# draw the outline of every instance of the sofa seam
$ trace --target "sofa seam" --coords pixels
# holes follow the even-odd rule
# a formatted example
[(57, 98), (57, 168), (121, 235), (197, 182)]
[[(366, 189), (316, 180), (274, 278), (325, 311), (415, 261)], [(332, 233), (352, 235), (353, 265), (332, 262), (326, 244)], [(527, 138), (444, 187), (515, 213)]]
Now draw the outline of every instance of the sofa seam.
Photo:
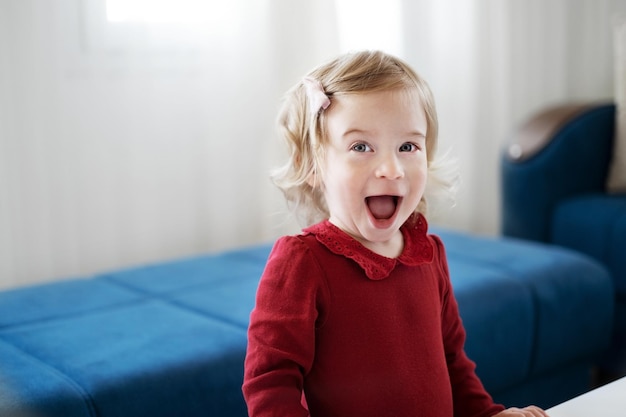
[(94, 417), (98, 417), (101, 415), (98, 411), (93, 398), (84, 387), (68, 375), (47, 363), (40, 358), (18, 346), (12, 343), (0, 334), (0, 340), (12, 347), (24, 355), (30, 360), (35, 363), (50, 371), (61, 378), (61, 379), (69, 384), (80, 396), (86, 406), (90, 416)]
[(214, 314), (207, 313), (197, 308), (192, 307), (173, 300), (170, 296), (170, 294), (185, 291), (191, 287), (186, 287), (179, 291), (175, 291), (163, 293), (154, 293), (116, 280), (108, 277), (101, 277), (101, 278), (111, 282), (112, 284), (117, 285), (122, 288), (129, 289), (138, 293), (145, 297), (139, 299), (143, 301), (151, 301), (149, 300), (159, 301), (192, 313), (203, 318), (212, 320), (219, 323), (228, 325), (239, 330), (247, 330), (247, 328), (239, 323), (221, 317)]
[(76, 311), (58, 315), (53, 317), (24, 320), (18, 323), (11, 323), (4, 325), (0, 325), (0, 338), (3, 332), (13, 330), (23, 326), (35, 325), (41, 323), (50, 323), (78, 316), (86, 316), (107, 310), (111, 308), (123, 308), (127, 306), (132, 305), (138, 301), (143, 302), (151, 298), (143, 296), (135, 300), (115, 303), (83, 311)]
[[(143, 288), (139, 286), (135, 286), (124, 281), (115, 278), (111, 276), (100, 276), (93, 279), (101, 279), (105, 280), (109, 283), (120, 287), (126, 289), (145, 295), (149, 297), (162, 297), (162, 294), (173, 294), (183, 292), (192, 289), (205, 286), (209, 283), (205, 282), (201, 282), (176, 288), (171, 290), (160, 292), (152, 292)], [(211, 281), (210, 284), (221, 283), (228, 283), (233, 282), (227, 277), (213, 281)]]
[(203, 318), (212, 320), (221, 324), (225, 324), (240, 331), (247, 331), (247, 326), (242, 326), (241, 323), (221, 317), (212, 313), (207, 313), (197, 308), (192, 307), (173, 300), (163, 298), (161, 301), (186, 311), (190, 312)]
[[(171, 298), (171, 295), (176, 293), (185, 291), (196, 286), (201, 286), (201, 284), (187, 287), (178, 291), (174, 291), (165, 293), (152, 293), (142, 289), (139, 289), (128, 284), (114, 280), (114, 283), (124, 288), (129, 288), (137, 291), (151, 299), (158, 300), (162, 302), (192, 313), (206, 319), (209, 319), (222, 324), (226, 324), (236, 329), (246, 331), (248, 326), (242, 326), (241, 323), (222, 317), (213, 313), (209, 313), (205, 312), (200, 309), (178, 302)], [(112, 278), (105, 278), (108, 280)]]

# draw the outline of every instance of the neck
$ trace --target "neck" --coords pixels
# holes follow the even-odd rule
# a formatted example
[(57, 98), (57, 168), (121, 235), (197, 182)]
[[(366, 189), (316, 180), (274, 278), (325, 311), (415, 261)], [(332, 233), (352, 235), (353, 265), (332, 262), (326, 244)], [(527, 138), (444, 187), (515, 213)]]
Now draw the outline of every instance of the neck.
[(373, 252), (385, 257), (392, 258), (397, 258), (402, 252), (404, 248), (404, 238), (401, 231), (399, 229), (389, 241), (380, 242), (364, 241), (360, 239), (357, 239), (361, 244)]

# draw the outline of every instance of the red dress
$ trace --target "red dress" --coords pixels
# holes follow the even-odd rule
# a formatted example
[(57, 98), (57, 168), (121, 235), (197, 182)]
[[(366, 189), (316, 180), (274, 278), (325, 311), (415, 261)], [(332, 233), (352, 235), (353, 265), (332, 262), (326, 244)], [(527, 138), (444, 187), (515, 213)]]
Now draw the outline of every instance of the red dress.
[(258, 288), (256, 305), (251, 315), (243, 389), (250, 417), (272, 416), (351, 417), (413, 417), (492, 416), (505, 408), (493, 403), (474, 372), (475, 364), (467, 358), (463, 349), (465, 335), (450, 282), (444, 249), (439, 237), (427, 234), (427, 222), (422, 216), (416, 216), (401, 228), (404, 238), (404, 249), (398, 258), (392, 259), (376, 254), (326, 220), (304, 230), (302, 235), (284, 237), (278, 240), (270, 255)]

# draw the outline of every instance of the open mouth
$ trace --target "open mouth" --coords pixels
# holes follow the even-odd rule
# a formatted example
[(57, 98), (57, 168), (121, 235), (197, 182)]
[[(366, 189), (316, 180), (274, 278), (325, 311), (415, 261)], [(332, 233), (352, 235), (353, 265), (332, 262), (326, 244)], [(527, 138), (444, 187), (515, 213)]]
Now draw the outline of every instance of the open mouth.
[(368, 207), (370, 212), (375, 219), (379, 220), (383, 220), (390, 219), (395, 214), (398, 204), (401, 198), (397, 196), (387, 195), (381, 195), (379, 196), (374, 196), (366, 197), (366, 203)]

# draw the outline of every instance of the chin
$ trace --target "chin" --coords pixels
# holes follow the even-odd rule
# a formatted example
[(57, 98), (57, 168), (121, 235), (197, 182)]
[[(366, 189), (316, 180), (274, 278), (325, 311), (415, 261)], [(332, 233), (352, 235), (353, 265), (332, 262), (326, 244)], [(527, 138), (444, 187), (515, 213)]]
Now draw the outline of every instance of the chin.
[(368, 231), (362, 235), (366, 240), (377, 243), (383, 243), (391, 240), (394, 236), (399, 230), (402, 224), (396, 224), (394, 221), (384, 227), (381, 227), (379, 219), (376, 224), (372, 224)]

